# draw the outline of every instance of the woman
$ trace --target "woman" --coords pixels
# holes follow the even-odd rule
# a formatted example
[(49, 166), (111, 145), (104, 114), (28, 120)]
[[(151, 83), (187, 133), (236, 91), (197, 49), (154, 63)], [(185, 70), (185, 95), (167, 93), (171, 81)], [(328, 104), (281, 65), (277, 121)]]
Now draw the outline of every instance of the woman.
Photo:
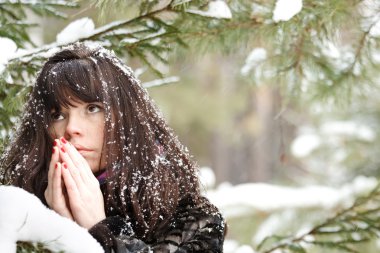
[(179, 142), (128, 67), (111, 53), (103, 48), (77, 43), (59, 52), (49, 59), (42, 68), (25, 109), (18, 131), (1, 159), (2, 177), (3, 183), (12, 184), (23, 188), (39, 197), (44, 203), (61, 215), (73, 220), (83, 227), (87, 228), (92, 236), (100, 242), (106, 252), (149, 252), (221, 252), (224, 238), (224, 221), (217, 209), (201, 196), (196, 173), (196, 166), (190, 159), (185, 149)]

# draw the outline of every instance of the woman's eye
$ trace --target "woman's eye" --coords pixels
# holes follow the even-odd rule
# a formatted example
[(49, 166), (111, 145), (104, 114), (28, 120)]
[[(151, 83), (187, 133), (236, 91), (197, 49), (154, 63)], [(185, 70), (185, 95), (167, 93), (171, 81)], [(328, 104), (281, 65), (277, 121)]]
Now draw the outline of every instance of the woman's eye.
[(58, 121), (64, 119), (64, 115), (60, 112), (55, 112), (51, 113), (51, 116), (50, 116), (53, 121)]
[(98, 112), (102, 110), (102, 107), (99, 105), (95, 104), (92, 104), (88, 105), (88, 110), (90, 113), (94, 113)]

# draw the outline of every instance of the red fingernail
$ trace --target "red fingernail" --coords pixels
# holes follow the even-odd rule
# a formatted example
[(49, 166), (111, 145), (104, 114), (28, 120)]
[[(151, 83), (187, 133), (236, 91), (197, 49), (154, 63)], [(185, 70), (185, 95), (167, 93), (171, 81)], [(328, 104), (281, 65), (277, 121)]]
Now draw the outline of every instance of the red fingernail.
[(63, 166), (66, 170), (68, 168), (66, 163), (63, 163)]
[(62, 143), (66, 144), (67, 142), (65, 138), (63, 137), (61, 137), (61, 139)]
[(55, 148), (53, 146), (52, 153), (55, 153)]
[(53, 146), (57, 146), (57, 144), (58, 144), (56, 140), (54, 140)]
[(55, 169), (59, 168), (58, 167), (58, 163), (55, 164)]
[(61, 151), (64, 153), (66, 153), (66, 151), (64, 147), (61, 147)]

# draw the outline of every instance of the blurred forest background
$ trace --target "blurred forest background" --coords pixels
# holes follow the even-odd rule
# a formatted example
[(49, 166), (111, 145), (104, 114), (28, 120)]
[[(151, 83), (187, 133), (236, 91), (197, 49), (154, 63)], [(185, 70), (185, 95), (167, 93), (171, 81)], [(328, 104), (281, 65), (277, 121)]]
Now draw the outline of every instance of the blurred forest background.
[[(313, 184), (331, 190), (348, 189), (349, 195), (355, 197), (368, 192), (367, 188), (380, 174), (379, 138), (380, 110), (379, 89), (380, 45), (380, 1), (338, 0), (325, 1), (309, 0), (291, 0), (160, 1), (36, 1), (42, 3), (36, 10), (21, 1), (0, 1), (0, 47), (2, 70), (0, 100), (2, 144), (10, 133), (40, 62), (47, 58), (42, 53), (76, 40), (99, 41), (125, 59), (142, 81), (168, 121), (200, 166), (211, 168), (215, 176), (215, 183), (211, 172), (205, 187), (214, 194), (220, 189), (263, 183), (301, 190)], [(289, 236), (312, 230), (313, 225), (322, 223), (354, 202), (340, 200), (327, 207), (322, 203), (303, 207), (304, 199), (297, 204), (272, 208), (252, 208), (231, 216), (226, 208), (226, 218), (230, 225), (226, 252), (253, 252), (259, 240), (272, 233), (279, 233)], [(350, 221), (335, 224), (339, 237), (323, 241), (322, 251), (295, 241), (284, 247), (284, 252), (326, 252), (324, 247), (334, 247), (334, 241), (356, 245), (378, 235), (379, 223), (375, 220), (360, 220), (368, 226), (353, 236)], [(375, 240), (365, 246), (341, 247), (336, 251), (378, 252), (378, 244)], [(97, 36), (95, 29), (119, 20), (136, 20)], [(15, 46), (4, 39), (12, 40), (17, 47), (29, 50), (36, 48), (42, 50), (25, 57), (16, 54), (3, 56)], [(150, 18), (135, 19), (166, 7), (173, 8)], [(309, 200), (321, 197), (330, 197), (319, 191), (308, 195)], [(267, 195), (264, 188), (257, 188), (251, 195)], [(56, 10), (61, 11), (67, 18), (58, 18)], [(276, 197), (291, 199), (291, 194)], [(80, 19), (70, 30), (67, 26)], [(376, 213), (380, 204), (375, 201)], [(10, 16), (12, 8), (17, 11)]]

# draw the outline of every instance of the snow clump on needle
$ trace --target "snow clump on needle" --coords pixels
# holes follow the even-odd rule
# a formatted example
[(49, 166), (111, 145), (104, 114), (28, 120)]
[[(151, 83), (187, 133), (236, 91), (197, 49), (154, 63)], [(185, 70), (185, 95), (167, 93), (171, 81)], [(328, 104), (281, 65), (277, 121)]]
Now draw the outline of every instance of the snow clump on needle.
[(277, 0), (274, 11), (273, 12), (273, 19), (275, 22), (286, 21), (290, 20), (293, 17), (299, 13), (302, 9), (303, 5), (302, 0)]
[(245, 65), (243, 66), (241, 70), (241, 74), (245, 76), (248, 75), (251, 70), (253, 70), (261, 64), (267, 59), (267, 53), (265, 49), (263, 48), (257, 48), (253, 49), (246, 59)]
[(216, 0), (214, 1), (209, 2), (208, 9), (207, 11), (193, 10), (187, 10), (187, 12), (203, 16), (207, 17), (218, 18), (232, 19), (232, 14), (230, 9), (225, 1), (221, 0)]
[(95, 27), (93, 20), (87, 17), (73, 21), (68, 25), (56, 36), (56, 40), (59, 45), (67, 44), (89, 36), (90, 35), (94, 33)]
[(0, 61), (0, 75), (4, 70), (6, 65), (9, 59), (10, 58), (14, 55), (17, 49), (17, 46), (14, 41), (8, 38), (6, 38), (0, 37), (0, 56), (1, 54)]

